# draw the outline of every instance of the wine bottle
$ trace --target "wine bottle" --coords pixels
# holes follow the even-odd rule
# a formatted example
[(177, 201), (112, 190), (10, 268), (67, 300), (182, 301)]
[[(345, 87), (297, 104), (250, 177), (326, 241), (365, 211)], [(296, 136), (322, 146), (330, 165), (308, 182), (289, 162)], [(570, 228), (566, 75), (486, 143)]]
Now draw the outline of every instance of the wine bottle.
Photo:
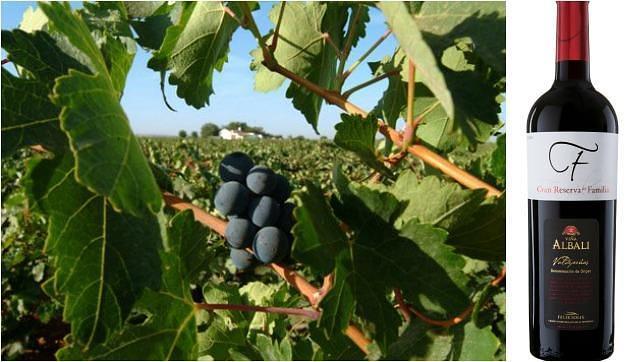
[(606, 98), (594, 89), (589, 76), (588, 2), (576, 1), (570, 2), (558, 1), (557, 6), (557, 33), (556, 78), (551, 88), (537, 100), (529, 114), (527, 129), (528, 158), (530, 315), (529, 323), (531, 352), (535, 357), (547, 360), (599, 360), (612, 355), (614, 344), (614, 284), (617, 151), (617, 122), (615, 112)]

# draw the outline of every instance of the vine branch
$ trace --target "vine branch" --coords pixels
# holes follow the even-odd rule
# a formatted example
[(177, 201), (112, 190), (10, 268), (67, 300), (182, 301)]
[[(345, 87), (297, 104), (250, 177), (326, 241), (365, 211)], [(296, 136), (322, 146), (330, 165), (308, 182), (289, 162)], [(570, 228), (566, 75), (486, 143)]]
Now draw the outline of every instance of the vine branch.
[[(436, 320), (426, 316), (420, 311), (411, 305), (406, 304), (400, 293), (399, 300), (397, 295), (397, 301), (402, 313), (403, 308), (412, 313), (422, 321), (430, 325), (443, 327), (446, 328), (459, 324), (468, 318), (474, 307), (474, 303), (472, 303), (464, 310), (456, 316), (446, 320)], [(506, 269), (504, 266), (496, 278), (491, 281), (489, 285), (495, 286), (499, 286), (504, 279), (506, 274)]]
[[(324, 291), (324, 287), (319, 289), (310, 284), (303, 276), (285, 266), (275, 263), (267, 265), (272, 269), (284, 280), (299, 291), (309, 302), (314, 307), (318, 305), (328, 290)], [(164, 192), (163, 197), (166, 205), (180, 211), (188, 209), (192, 210), (194, 215), (195, 219), (219, 234), (224, 236), (227, 222), (184, 200), (168, 192)], [(344, 332), (366, 355), (368, 346), (371, 342), (355, 325), (350, 325)], [(331, 279), (325, 278), (325, 283), (329, 288), (331, 284)]]
[[(265, 50), (263, 53), (264, 59), (262, 63), (266, 68), (285, 77), (324, 99), (328, 103), (334, 105), (351, 114), (356, 114), (366, 118), (368, 112), (344, 98), (338, 92), (326, 89), (305, 78), (304, 78), (285, 68), (279, 64), (268, 50), (265, 45), (260, 34), (253, 32), (260, 46)], [(438, 154), (421, 145), (413, 144), (408, 147), (407, 151), (448, 176), (452, 177), (455, 181), (466, 187), (473, 189), (482, 188), (486, 190), (488, 196), (497, 196), (501, 195), (501, 191), (496, 188), (457, 166)], [(396, 146), (403, 147), (403, 138), (401, 134), (394, 129), (390, 127), (382, 120), (378, 120), (380, 133), (390, 139)], [(251, 25), (249, 29), (257, 29), (256, 25)], [(249, 22), (255, 24), (251, 16)]]
[(255, 306), (231, 304), (220, 304), (198, 303), (194, 303), (195, 308), (206, 310), (230, 310), (246, 312), (259, 312), (279, 314), (290, 315), (294, 315), (303, 316), (315, 320), (319, 319), (320, 312), (313, 310), (298, 308), (276, 307), (270, 307)]

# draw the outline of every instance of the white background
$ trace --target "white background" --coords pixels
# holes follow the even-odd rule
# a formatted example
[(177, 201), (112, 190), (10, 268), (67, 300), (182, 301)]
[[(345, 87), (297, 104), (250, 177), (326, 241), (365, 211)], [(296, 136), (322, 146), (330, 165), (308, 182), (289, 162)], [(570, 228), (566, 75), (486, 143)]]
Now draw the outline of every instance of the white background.
[[(644, 314), (642, 310), (644, 301), (644, 199), (642, 186), (644, 158), (644, 92), (642, 88), (644, 84), (644, 46), (641, 42), (644, 31), (643, 4), (638, 1), (592, 0), (589, 5), (590, 25), (591, 78), (596, 88), (610, 100), (617, 113), (619, 125), (619, 139), (616, 292), (616, 318), (615, 351), (610, 361), (629, 361), (642, 360)], [(507, 158), (508, 162), (507, 251), (508, 269), (507, 282), (508, 298), (507, 303), (508, 315), (507, 334), (508, 360), (516, 361), (536, 360), (529, 354), (528, 327), (528, 264), (526, 140), (525, 132), (527, 115), (534, 101), (551, 86), (554, 75), (556, 7), (555, 1), (509, 0), (507, 4), (507, 129), (508, 137)]]

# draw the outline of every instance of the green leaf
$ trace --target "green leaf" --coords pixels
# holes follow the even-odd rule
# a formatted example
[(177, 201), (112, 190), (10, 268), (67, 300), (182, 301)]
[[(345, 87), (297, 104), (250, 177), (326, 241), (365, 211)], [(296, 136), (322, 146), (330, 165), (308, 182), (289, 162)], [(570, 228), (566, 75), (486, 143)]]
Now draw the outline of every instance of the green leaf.
[[(189, 285), (190, 271), (184, 268), (190, 261), (191, 253), (181, 252), (194, 244), (197, 249), (204, 249), (206, 242), (190, 211), (185, 211), (178, 214), (171, 220), (168, 234), (170, 238), (165, 250), (161, 255), (163, 273), (160, 291), (146, 290), (134, 306), (135, 314), (129, 318), (121, 330), (104, 344), (84, 349), (76, 343), (60, 350), (57, 354), (58, 359), (97, 360), (195, 360), (198, 353), (196, 311), (193, 305)], [(141, 320), (133, 316), (142, 316), (145, 320)]]
[(209, 255), (205, 252), (206, 246), (205, 242), (211, 231), (201, 224), (195, 221), (194, 217), (191, 211), (182, 211), (171, 219), (169, 223), (168, 236), (169, 240), (173, 243), (170, 248), (173, 252), (177, 253), (181, 261), (183, 262), (182, 269), (185, 278), (189, 281), (194, 281), (200, 271), (205, 270), (208, 262)]
[(257, 334), (255, 343), (263, 361), (287, 361), (292, 359), (292, 350), (291, 345), (288, 338), (284, 338), (280, 343), (274, 342), (270, 337), (263, 334)]
[(161, 8), (165, 5), (165, 1), (144, 1), (146, 2), (138, 1), (125, 1), (124, 5), (127, 11), (127, 15), (130, 17), (148, 17), (156, 15)]
[(455, 351), (453, 358), (457, 360), (494, 360), (496, 352), (501, 344), (499, 340), (493, 332), (491, 326), (480, 328), (477, 327), (474, 322), (470, 321), (462, 327), (462, 333), (457, 333), (454, 339)]
[(407, 299), (415, 305), (429, 308), (441, 314), (453, 314), (469, 304), (467, 292), (467, 279), (462, 272), (465, 262), (463, 258), (456, 254), (444, 243), (448, 233), (431, 225), (409, 222), (400, 231), (394, 228), (393, 224), (404, 205), (397, 201), (393, 195), (350, 183), (341, 174), (336, 173), (336, 183), (340, 196), (334, 200), (333, 207), (337, 216), (349, 226), (353, 233), (352, 241), (335, 257), (335, 284), (320, 304), (322, 312), (319, 322), (327, 336), (342, 332), (346, 328), (354, 312), (375, 327), (375, 338), (381, 351), (386, 354), (388, 347), (398, 336), (397, 328), (401, 323), (400, 317), (386, 297), (393, 288), (401, 287)]
[(49, 101), (48, 96), (50, 89), (43, 81), (17, 78), (3, 68), (1, 73), (2, 81), (2, 106), (1, 110), (2, 124), (2, 146), (1, 153), (3, 158), (10, 156), (22, 147), (39, 144), (57, 154), (65, 150), (67, 143), (67, 139), (60, 129), (58, 115), (60, 110)]
[[(214, 93), (212, 86), (213, 70), (221, 71), (227, 59), (230, 41), (234, 32), (240, 24), (224, 11), (226, 5), (222, 2), (212, 2), (197, 2), (193, 4), (185, 4), (181, 19), (178, 24), (167, 28), (165, 37), (159, 51), (155, 53), (149, 64), (151, 68), (159, 71), (166, 70), (170, 71), (169, 84), (177, 86), (177, 96), (185, 100), (187, 104), (197, 108), (202, 108), (209, 103), (209, 96)], [(231, 3), (234, 13), (241, 13), (236, 4)]]
[(392, 344), (389, 354), (386, 358), (388, 360), (407, 360), (430, 361), (437, 361), (448, 360), (452, 347), (453, 335), (444, 333), (444, 330), (431, 327), (417, 318), (413, 318), (405, 328), (396, 342)]
[[(90, 60), (97, 73), (93, 75), (73, 70), (66, 75), (57, 78), (51, 98), (56, 105), (63, 107), (60, 116), (62, 128), (67, 134), (76, 160), (75, 176), (78, 180), (92, 190), (108, 198), (116, 210), (123, 210), (134, 215), (142, 216), (151, 211), (155, 213), (160, 210), (162, 202), (160, 193), (138, 143), (129, 126), (128, 120), (119, 102), (120, 92), (115, 87), (111, 76), (102, 54), (84, 21), (70, 10), (68, 5), (57, 3), (40, 3), (41, 7), (50, 19), (50, 25), (66, 36), (69, 42), (85, 54)], [(94, 97), (99, 94), (102, 101), (96, 102)], [(123, 70), (120, 61), (115, 68)]]
[[(312, 58), (309, 64), (310, 69), (301, 73), (306, 79), (326, 89), (332, 89), (336, 78), (336, 73), (337, 57), (336, 50), (329, 44), (322, 41), (318, 53), (311, 53)], [(321, 109), (323, 102), (322, 98), (306, 88), (299, 85), (292, 81), (286, 92), (287, 98), (292, 98), (294, 107), (300, 111), (305, 117), (307, 121), (314, 129), (317, 133), (317, 126)], [(347, 19), (347, 6), (329, 3), (327, 3), (321, 25), (321, 32), (325, 32), (335, 44), (339, 44), (342, 40), (342, 30)], [(278, 40), (278, 48), (283, 45)], [(283, 3), (288, 7), (290, 3)], [(282, 27), (285, 24), (283, 18)]]
[[(406, 103), (407, 97), (406, 87), (400, 76), (391, 76), (387, 78), (388, 80), (388, 85), (381, 98), (375, 108), (371, 113), (375, 114), (387, 123), (390, 127), (394, 128)], [(384, 58), (381, 62), (371, 64), (374, 76), (376, 76), (399, 69), (401, 64), (396, 64), (396, 56)]]
[(161, 236), (158, 220), (152, 215), (137, 217), (115, 212), (109, 205), (106, 199), (89, 191), (75, 181), (73, 175), (73, 157), (68, 153), (51, 160), (40, 160), (29, 173), (32, 182), (29, 188), (33, 199), (37, 201), (49, 216), (49, 226), (45, 249), (54, 258), (56, 270), (54, 287), (57, 293), (65, 294), (65, 308), (63, 316), (71, 325), (75, 342), (88, 347), (105, 340), (119, 329), (135, 302), (142, 295), (144, 287), (157, 288), (160, 282), (160, 262), (157, 250), (161, 245)]
[[(284, 11), (277, 47), (274, 53), (275, 60), (283, 67), (300, 76), (308, 76), (314, 63), (325, 47), (322, 36), (322, 22), (327, 8), (325, 4), (313, 2), (285, 2)], [(279, 88), (285, 79), (282, 75), (271, 71), (261, 64), (263, 60), (262, 50), (257, 48), (252, 53), (254, 59), (251, 68), (256, 71), (255, 84), (255, 89), (262, 92), (267, 92)], [(270, 21), (276, 25), (279, 16), (280, 4), (275, 4), (269, 14)], [(267, 45), (273, 41), (270, 35), (266, 40)]]
[[(159, 15), (155, 16), (146, 17), (142, 20), (130, 20), (130, 24), (137, 34), (138, 36), (136, 40), (138, 44), (145, 48), (156, 50), (160, 48), (163, 42), (165, 33), (168, 28), (173, 25), (171, 18), (167, 15)], [(139, 3), (147, 3), (145, 2), (136, 2)]]
[[(160, 192), (136, 138), (130, 129), (127, 117), (119, 103), (118, 96), (108, 78), (98, 75), (93, 76), (72, 70), (69, 75), (58, 78), (52, 98), (56, 104), (62, 107), (61, 117), (63, 130), (68, 134), (76, 160), (76, 177), (91, 189), (109, 198), (114, 208), (142, 216), (149, 210), (153, 212), (160, 210), (162, 202)], [(102, 94), (102, 100), (99, 104), (91, 98), (90, 94)]]
[(28, 71), (32, 77), (41, 81), (46, 85), (51, 86), (56, 78), (67, 73), (69, 69), (75, 69), (85, 71), (89, 70), (73, 57), (69, 55), (59, 48), (57, 41), (44, 31), (36, 31), (33, 33), (27, 33), (21, 30), (15, 30), (11, 31), (2, 31), (2, 47), (6, 50), (8, 54), (7, 58), (13, 63)]
[[(417, 134), (419, 138), (429, 145), (443, 149), (450, 149), (457, 145), (487, 141), (491, 133), (499, 122), (499, 96), (504, 90), (505, 62), (505, 34), (504, 3), (486, 2), (439, 2), (407, 4), (411, 14), (405, 12), (405, 5), (386, 5), (397, 8), (396, 16), (407, 19), (412, 26), (406, 25), (417, 37), (419, 50), (425, 47), (431, 51), (434, 59), (440, 59), (436, 66), (450, 92), (453, 105), (451, 109), (447, 107), (440, 93), (426, 81), (418, 63), (413, 54), (400, 38), (401, 47), (417, 66), (417, 81), (421, 81), (426, 87), (417, 88), (417, 97), (414, 109), (416, 114), (428, 108), (431, 104), (439, 102), (442, 107), (435, 107), (423, 117), (423, 124), (419, 128)], [(404, 60), (403, 69), (407, 68), (408, 59)], [(407, 81), (405, 71), (402, 78)], [(393, 29), (398, 38), (398, 33)]]
[[(350, 5), (351, 11), (351, 16), (348, 22), (348, 27), (353, 26), (350, 24), (354, 24), (354, 34), (351, 45), (351, 47), (356, 47), (360, 39), (361, 39), (367, 36), (366, 27), (370, 20), (369, 13), (369, 4), (356, 2)], [(349, 34), (349, 30), (348, 28), (345, 35), (344, 33), (344, 39), (336, 44), (343, 49), (348, 41)], [(348, 6), (344, 5), (345, 9)], [(343, 29), (344, 27), (339, 28)]]
[(19, 26), (19, 29), (29, 33), (44, 29), (47, 25), (48, 19), (39, 7), (32, 8), (30, 5), (25, 11)]
[(463, 38), (470, 38), (476, 50), (476, 54), (495, 70), (501, 74), (505, 75), (505, 3), (493, 1), (469, 2), (431, 1), (433, 2), (422, 2), (420, 8), (413, 10), (413, 16), (418, 27), (424, 34), (430, 44), (439, 48)]
[(311, 331), (311, 339), (320, 346), (320, 352), (322, 356), (322, 360), (333, 361), (343, 360), (350, 361), (358, 361), (364, 359), (364, 353), (343, 333), (328, 335), (326, 335), (322, 329), (312, 327), (315, 323), (313, 321)]
[(50, 20), (49, 25), (62, 34), (65, 35), (71, 44), (87, 56), (95, 71), (100, 74), (107, 76), (109, 73), (100, 49), (92, 35), (88, 26), (79, 15), (72, 12), (69, 3), (39, 3), (40, 7)]
[[(250, 356), (257, 360), (256, 352), (248, 342), (248, 334), (251, 321), (255, 313), (249, 312), (219, 310), (211, 313), (211, 319), (208, 323), (208, 327), (204, 331), (199, 333), (199, 352), (200, 356), (208, 356), (215, 360), (237, 360), (235, 353), (241, 353), (246, 356)], [(237, 287), (224, 284), (217, 284), (210, 282), (203, 287), (204, 299), (206, 303), (233, 304), (242, 304), (243, 300)]]
[(435, 56), (429, 44), (424, 41), (421, 30), (403, 2), (382, 2), (377, 5), (383, 12), (388, 24), (406, 55), (413, 60), (417, 70), (418, 80), (422, 81), (436, 96), (445, 110), (448, 117), (452, 118), (455, 113), (455, 108), (452, 96), (453, 91), (448, 86), (444, 77), (443, 73), (440, 69)]
[(339, 222), (335, 217), (321, 190), (313, 184), (307, 183), (305, 189), (294, 196), (297, 204), (294, 215), (297, 222), (293, 229), (294, 242), (292, 256), (299, 261), (312, 268), (315, 273), (325, 275), (331, 272), (334, 266), (334, 259), (337, 255), (347, 244), (348, 240), (339, 226)]
[(359, 158), (368, 165), (376, 170), (389, 177), (393, 177), (391, 172), (379, 159), (379, 154), (375, 146), (375, 138), (378, 128), (377, 121), (372, 114), (368, 118), (363, 118), (359, 115), (341, 114), (342, 121), (336, 124), (335, 128), (336, 130), (334, 141), (337, 145), (345, 149), (356, 153)]
[(505, 260), (505, 240), (506, 218), (505, 193), (497, 198), (491, 198), (484, 203), (468, 218), (463, 220), (451, 230), (448, 242), (451, 245), (462, 254), (478, 259), (498, 261)]
[(465, 190), (455, 183), (445, 181), (435, 176), (430, 176), (419, 179), (412, 171), (405, 171), (399, 175), (395, 184), (387, 190), (397, 197), (398, 199), (407, 203), (405, 210), (401, 213), (398, 221), (399, 225), (417, 219), (421, 222), (431, 224), (451, 231), (461, 220), (470, 218), (484, 199), (486, 192), (482, 190)]

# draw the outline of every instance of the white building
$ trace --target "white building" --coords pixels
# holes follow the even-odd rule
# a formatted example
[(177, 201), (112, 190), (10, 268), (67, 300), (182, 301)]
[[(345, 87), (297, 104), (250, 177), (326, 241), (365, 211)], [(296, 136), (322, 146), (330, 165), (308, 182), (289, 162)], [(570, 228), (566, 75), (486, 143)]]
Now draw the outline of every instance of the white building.
[(224, 128), (220, 130), (219, 135), (222, 139), (229, 140), (239, 140), (244, 139), (263, 138), (262, 135), (251, 132), (244, 132), (240, 129), (232, 130)]

